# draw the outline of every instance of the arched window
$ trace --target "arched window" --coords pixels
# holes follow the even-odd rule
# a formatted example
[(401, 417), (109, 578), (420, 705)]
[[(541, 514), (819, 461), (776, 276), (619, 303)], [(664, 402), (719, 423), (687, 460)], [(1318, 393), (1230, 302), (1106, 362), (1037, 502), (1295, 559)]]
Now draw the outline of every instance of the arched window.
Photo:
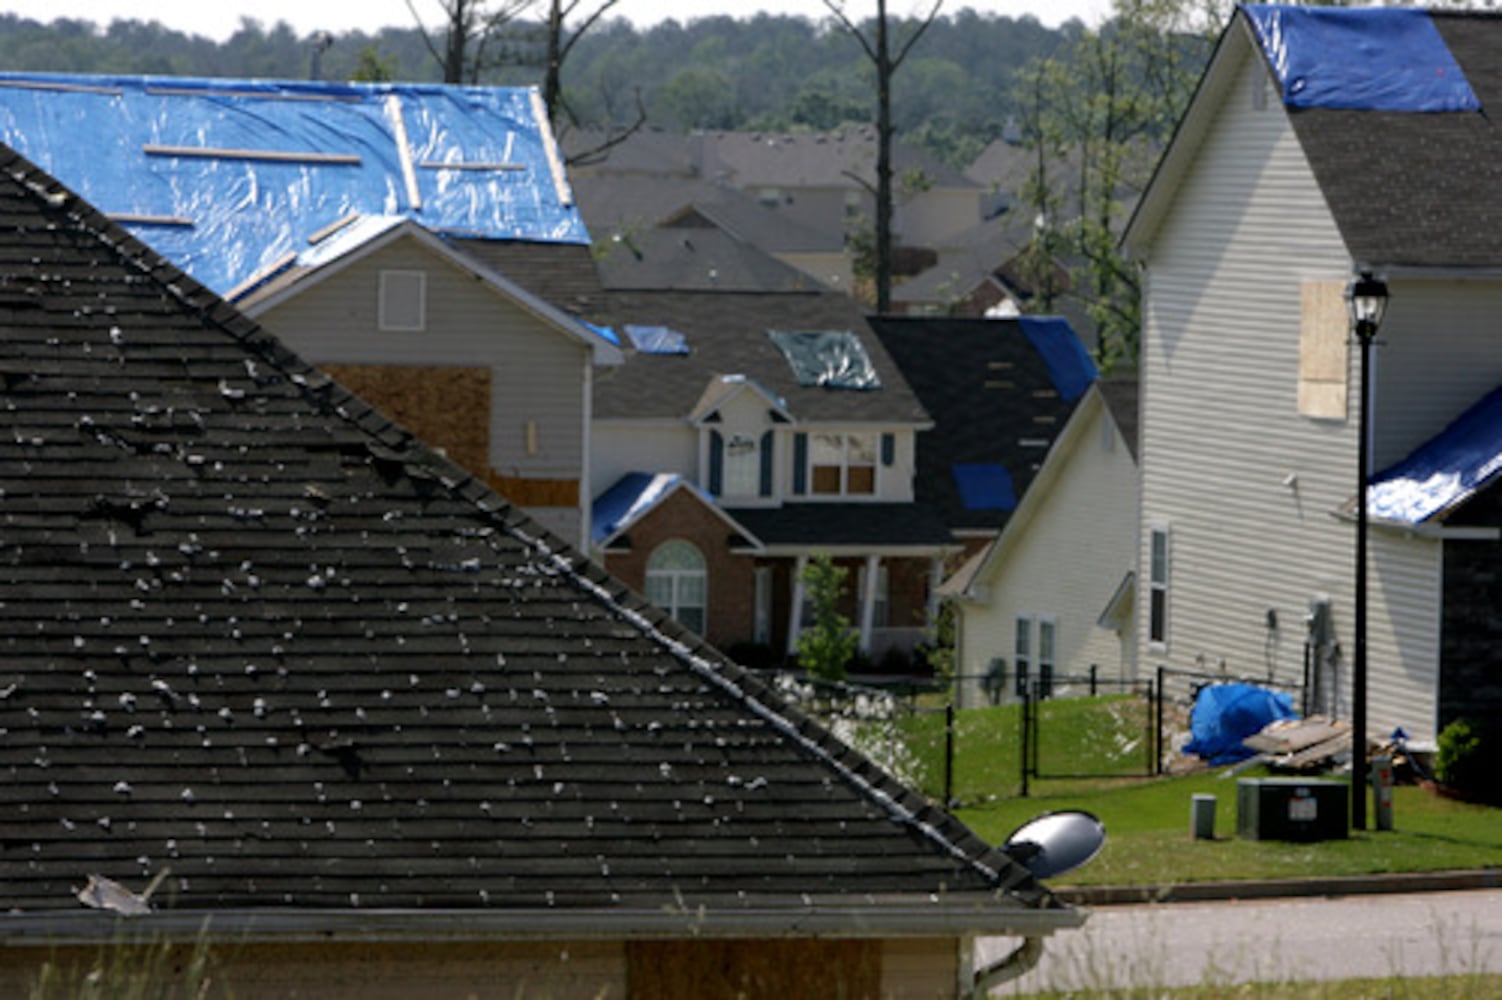
[(704, 632), (706, 613), (707, 576), (705, 559), (699, 550), (689, 542), (675, 539), (662, 544), (649, 557), (646, 573), (646, 597), (653, 603), (667, 611), (684, 626), (700, 634)]

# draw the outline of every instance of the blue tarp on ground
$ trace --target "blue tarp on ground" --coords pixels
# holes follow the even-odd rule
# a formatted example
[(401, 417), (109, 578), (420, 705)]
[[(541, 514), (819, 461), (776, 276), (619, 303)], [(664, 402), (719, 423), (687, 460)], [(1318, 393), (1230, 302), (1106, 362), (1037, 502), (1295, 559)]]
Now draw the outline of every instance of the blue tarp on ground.
[(1374, 476), (1368, 492), (1368, 515), (1415, 525), (1455, 507), (1502, 475), (1502, 387), (1497, 387), (1440, 433), (1400, 462)]
[(1281, 84), (1283, 101), (1288, 107), (1408, 112), (1478, 111), (1481, 104), (1428, 13), (1421, 9), (1304, 7), (1256, 4), (1243, 6), (1268, 62)]
[(1064, 401), (1073, 401), (1081, 397), (1098, 375), (1095, 364), (1067, 320), (1060, 317), (1039, 317), (1025, 316), (1019, 318), (1018, 323), (1023, 332), (1045, 363), (1055, 387)]
[(447, 236), (587, 244), (587, 233), (568, 187), (535, 89), (405, 84), (346, 84), (175, 78), (0, 73), (0, 138), (206, 285), (223, 294), (292, 253), (307, 252), (316, 233), (352, 216), (402, 216)]
[(1010, 511), (1016, 509), (1017, 501), (1014, 483), (1007, 468), (1002, 464), (965, 463), (952, 465), (952, 474), (963, 505), (968, 510), (1001, 510)]
[(1256, 734), (1272, 722), (1297, 717), (1290, 695), (1253, 685), (1237, 683), (1210, 685), (1200, 690), (1191, 717), (1192, 740), (1183, 747), (1183, 752), (1205, 758), (1212, 764), (1233, 763), (1253, 755), (1254, 751), (1242, 745), (1243, 740)]

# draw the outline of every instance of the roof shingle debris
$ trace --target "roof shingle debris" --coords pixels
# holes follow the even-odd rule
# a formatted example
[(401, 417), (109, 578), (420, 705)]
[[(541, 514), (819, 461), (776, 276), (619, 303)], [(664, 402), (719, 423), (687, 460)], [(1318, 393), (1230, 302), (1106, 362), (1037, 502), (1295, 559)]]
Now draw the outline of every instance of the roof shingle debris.
[(337, 385), (14, 153), (0, 152), (0, 255), (11, 286), (39, 289), (23, 303), (0, 303), (0, 408), (0, 692), (0, 898), (14, 916), (73, 909), (86, 876), (137, 888), (171, 868), (152, 902), (168, 909), (507, 909), (520, 912), (869, 907), (889, 898), (950, 913), (1060, 907), (1020, 867), (778, 700), (775, 694)]

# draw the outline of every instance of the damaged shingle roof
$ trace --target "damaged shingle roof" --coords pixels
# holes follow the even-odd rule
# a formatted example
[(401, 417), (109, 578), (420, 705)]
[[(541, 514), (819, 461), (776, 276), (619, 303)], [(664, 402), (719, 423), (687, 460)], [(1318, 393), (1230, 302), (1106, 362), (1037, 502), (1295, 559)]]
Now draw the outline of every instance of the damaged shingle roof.
[(770, 909), (778, 914), (896, 897), (919, 909), (975, 908), (972, 923), (1058, 904), (1012, 862), (776, 700), (774, 695), (338, 386), (14, 153), (0, 149), (0, 403), (6, 413), (0, 460), (0, 899), (13, 916), (81, 909), (73, 893), (96, 873), (134, 887), (171, 868), (156, 899), (174, 910), (459, 908), (528, 913)]

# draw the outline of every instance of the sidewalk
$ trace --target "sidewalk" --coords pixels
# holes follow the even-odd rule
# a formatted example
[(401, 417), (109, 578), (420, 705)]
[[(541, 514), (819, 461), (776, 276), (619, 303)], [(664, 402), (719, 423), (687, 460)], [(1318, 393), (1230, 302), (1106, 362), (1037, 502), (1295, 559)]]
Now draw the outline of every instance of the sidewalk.
[(1333, 896), (1494, 888), (1502, 888), (1502, 867), (1488, 869), (1286, 879), (1187, 883), (1156, 886), (1083, 886), (1054, 889), (1058, 899), (1071, 905), (1092, 906), (1286, 897)]

